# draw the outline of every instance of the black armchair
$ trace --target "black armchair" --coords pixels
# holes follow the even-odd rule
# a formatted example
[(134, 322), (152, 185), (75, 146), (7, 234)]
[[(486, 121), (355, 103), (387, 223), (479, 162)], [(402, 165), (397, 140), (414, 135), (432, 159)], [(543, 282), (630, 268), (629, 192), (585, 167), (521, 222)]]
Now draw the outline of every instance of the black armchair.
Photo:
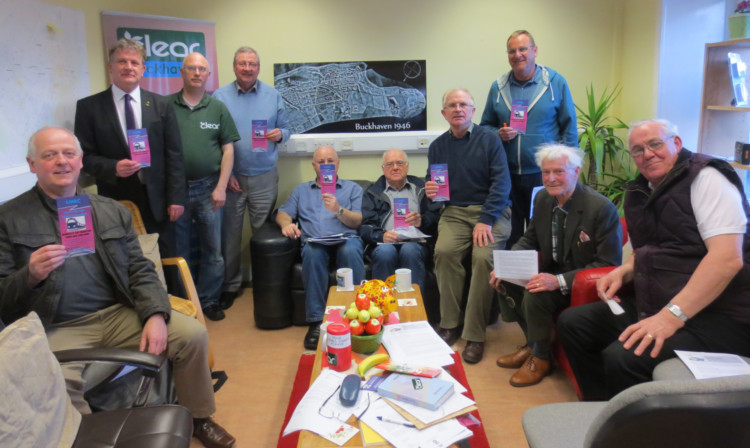
[[(142, 372), (143, 376), (131, 408), (122, 409), (83, 415), (73, 447), (155, 447), (189, 447), (192, 436), (192, 417), (188, 410), (179, 405), (169, 405), (145, 407), (154, 380), (165, 363), (165, 358), (142, 352), (109, 348), (67, 350), (53, 353), (60, 363), (103, 363), (121, 366), (137, 367)], [(104, 382), (110, 378), (102, 378)]]

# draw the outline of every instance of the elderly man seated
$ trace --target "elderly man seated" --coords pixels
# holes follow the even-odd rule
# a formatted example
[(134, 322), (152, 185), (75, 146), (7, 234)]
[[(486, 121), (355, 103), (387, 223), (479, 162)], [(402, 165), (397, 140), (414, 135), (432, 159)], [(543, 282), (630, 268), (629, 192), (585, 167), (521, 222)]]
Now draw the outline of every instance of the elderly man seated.
[[(36, 132), (29, 141), (27, 160), (32, 173), (36, 174), (38, 182), (32, 189), (0, 206), (0, 319), (10, 323), (34, 310), (39, 315), (46, 330), (52, 351), (80, 348), (107, 347), (133, 348), (155, 354), (165, 353), (173, 363), (174, 382), (179, 402), (191, 412), (194, 418), (194, 434), (207, 447), (233, 447), (235, 439), (211, 419), (215, 406), (208, 356), (206, 329), (193, 318), (171, 311), (166, 291), (161, 284), (151, 262), (144, 257), (133, 229), (129, 212), (115, 201), (98, 195), (85, 195), (77, 190), (77, 182), (82, 166), (82, 150), (75, 136), (64, 128), (47, 127)], [(69, 258), (71, 250), (63, 244), (58, 216), (57, 198), (70, 198), (77, 194), (90, 202), (90, 215), (84, 215), (86, 229), (92, 229), (95, 252)], [(82, 413), (90, 412), (82, 392), (81, 366), (65, 366), (63, 370), (72, 402)]]
[(518, 321), (526, 338), (526, 344), (516, 352), (499, 357), (497, 361), (498, 366), (506, 368), (521, 368), (510, 378), (510, 384), (517, 387), (531, 386), (540, 382), (551, 370), (550, 341), (555, 314), (570, 305), (570, 288), (576, 273), (583, 269), (621, 264), (622, 255), (622, 233), (617, 210), (610, 200), (588, 187), (577, 182), (582, 163), (582, 155), (580, 149), (559, 145), (548, 145), (537, 151), (535, 157), (541, 171), (544, 189), (538, 193), (534, 202), (534, 212), (528, 229), (511, 250), (534, 250), (540, 252), (539, 273), (532, 277), (524, 287), (502, 281), (491, 272), (491, 286), (506, 296), (500, 302), (503, 319), (507, 321)]
[[(750, 232), (748, 228), (749, 205), (740, 180), (734, 170), (727, 162), (685, 149), (675, 127), (665, 120), (649, 120), (632, 124), (628, 138), (629, 152), (641, 174), (626, 188), (625, 211), (633, 254), (619, 267), (596, 282), (600, 298), (619, 301), (625, 313), (619, 316), (613, 315), (604, 301), (568, 309), (559, 316), (558, 326), (565, 351), (581, 391), (585, 399), (609, 398), (634, 385), (651, 380), (654, 368), (662, 361), (676, 356), (675, 350), (728, 352), (750, 357)], [(632, 283), (634, 295), (623, 293), (622, 286)]]

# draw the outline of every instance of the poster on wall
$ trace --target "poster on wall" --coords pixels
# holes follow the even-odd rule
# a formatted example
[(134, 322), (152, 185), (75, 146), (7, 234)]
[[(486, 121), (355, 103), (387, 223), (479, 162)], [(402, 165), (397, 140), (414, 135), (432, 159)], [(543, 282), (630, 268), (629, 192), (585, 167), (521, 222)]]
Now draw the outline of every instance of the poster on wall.
[(413, 131), (426, 130), (426, 60), (376, 61), (274, 64), (274, 85), (284, 99), (286, 112), (293, 133), (348, 133)]
[(121, 38), (127, 38), (135, 40), (143, 44), (146, 51), (146, 69), (140, 85), (144, 89), (164, 95), (176, 92), (183, 86), (179, 70), (185, 57), (189, 54), (195, 52), (203, 54), (209, 62), (211, 75), (206, 85), (207, 91), (212, 92), (219, 87), (216, 52), (215, 22), (179, 18), (105, 11), (101, 13), (103, 38), (106, 52)]

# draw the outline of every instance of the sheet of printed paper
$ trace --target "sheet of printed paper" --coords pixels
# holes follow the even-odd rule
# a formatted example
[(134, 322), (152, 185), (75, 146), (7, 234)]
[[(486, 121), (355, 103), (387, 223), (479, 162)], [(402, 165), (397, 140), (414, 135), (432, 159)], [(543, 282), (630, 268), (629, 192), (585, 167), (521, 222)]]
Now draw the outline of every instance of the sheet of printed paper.
[(493, 250), (494, 273), (496, 277), (506, 281), (525, 286), (530, 278), (538, 273), (538, 255), (537, 251), (529, 250)]
[(351, 437), (359, 430), (352, 432), (346, 428), (341, 429), (344, 422), (350, 417), (353, 410), (363, 406), (358, 412), (362, 412), (366, 403), (362, 404), (361, 398), (355, 407), (343, 411), (337, 393), (337, 389), (341, 384), (345, 375), (328, 369), (324, 369), (302, 398), (295, 409), (284, 431), (283, 436), (303, 429), (321, 435), (331, 436), (339, 443), (338, 437), (343, 433)]
[(438, 190), (437, 194), (433, 200), (437, 202), (442, 201), (450, 201), (450, 193), (448, 173), (448, 164), (432, 164), (430, 167), (430, 176), (432, 181), (436, 182), (438, 186)]
[[(381, 399), (373, 402), (368, 410), (361, 419), (396, 448), (410, 448), (419, 447), (442, 448), (451, 446), (455, 442), (472, 436), (473, 432), (463, 426), (455, 419), (451, 419), (420, 430), (387, 421), (388, 420), (400, 422), (405, 420), (397, 411)], [(383, 417), (386, 421), (381, 420), (377, 417)]]
[(731, 354), (707, 352), (701, 352), (676, 350), (674, 351), (690, 370), (697, 379), (702, 379), (742, 375), (746, 375), (750, 374), (750, 364), (737, 355)]
[(389, 354), (392, 361), (405, 364), (415, 364), (436, 367), (454, 364), (453, 351), (437, 334), (427, 321), (417, 321), (385, 326), (383, 338), (383, 343)]
[(335, 164), (321, 164), (320, 167), (320, 175), (321, 177), (320, 182), (322, 194), (330, 194), (335, 195), (336, 191), (336, 186), (337, 176), (335, 168)]
[(268, 148), (268, 141), (265, 135), (267, 131), (267, 120), (252, 120), (252, 131), (251, 152), (267, 152)]
[(394, 230), (405, 230), (409, 228), (409, 225), (406, 221), (406, 217), (409, 213), (409, 202), (408, 198), (393, 198), (394, 222)]
[(68, 251), (66, 257), (73, 257), (95, 253), (95, 242), (90, 200), (89, 195), (77, 195), (77, 196), (58, 198), (56, 200), (57, 204), (58, 218), (62, 244)]
[(132, 129), (127, 131), (128, 146), (130, 150), (131, 160), (135, 161), (140, 163), (142, 167), (147, 167), (151, 165), (150, 148), (147, 131), (146, 127), (138, 129)]

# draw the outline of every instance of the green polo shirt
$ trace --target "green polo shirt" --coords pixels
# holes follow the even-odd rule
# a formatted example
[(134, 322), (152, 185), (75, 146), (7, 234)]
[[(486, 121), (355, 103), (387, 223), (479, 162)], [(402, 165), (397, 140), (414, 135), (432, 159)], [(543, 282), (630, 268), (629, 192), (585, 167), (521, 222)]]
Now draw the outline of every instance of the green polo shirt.
[(222, 153), (221, 147), (225, 144), (241, 140), (233, 120), (226, 106), (219, 100), (206, 94), (192, 110), (182, 97), (182, 90), (169, 96), (175, 111), (181, 135), (186, 176), (188, 180), (200, 179), (220, 172)]

